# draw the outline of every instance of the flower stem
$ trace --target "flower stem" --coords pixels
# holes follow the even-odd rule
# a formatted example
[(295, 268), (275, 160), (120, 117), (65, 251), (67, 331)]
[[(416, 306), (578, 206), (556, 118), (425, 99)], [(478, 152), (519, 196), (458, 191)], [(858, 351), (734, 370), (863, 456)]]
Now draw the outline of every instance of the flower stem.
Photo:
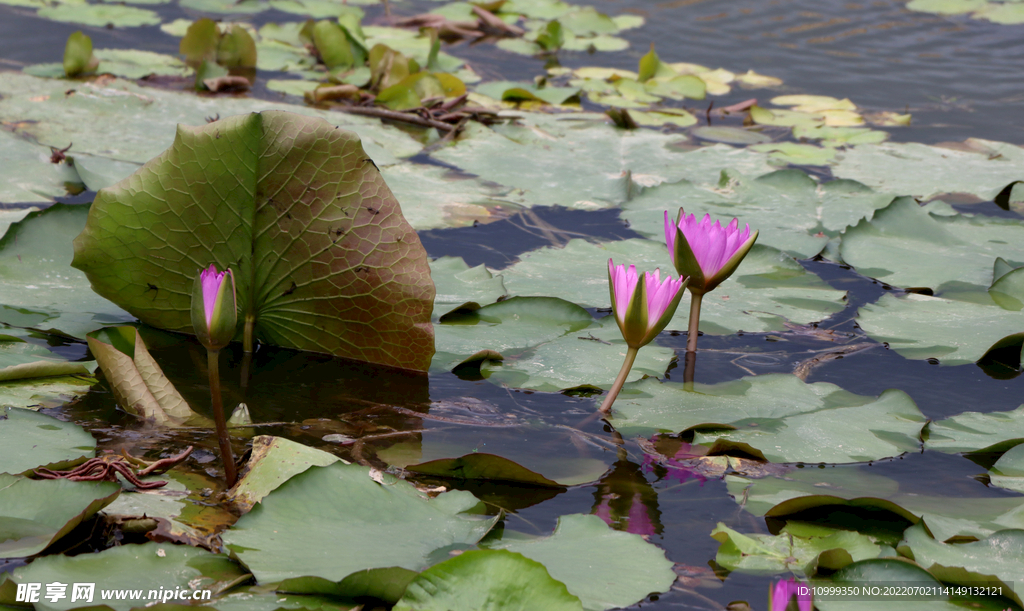
[(691, 292), (690, 314), (689, 319), (687, 346), (687, 352), (696, 352), (697, 340), (699, 333), (698, 327), (699, 325), (701, 301), (704, 294)]
[(609, 392), (599, 410), (602, 414), (609, 414), (612, 406), (627, 378), (638, 352), (639, 348), (628, 347), (624, 362), (620, 371)]
[(253, 340), (255, 316), (250, 313), (245, 315), (243, 341), (243, 349), (245, 354), (252, 353), (254, 344)]
[(219, 350), (208, 350), (208, 366), (212, 405), (218, 438), (221, 456), (224, 465), (227, 484), (229, 488), (234, 486), (236, 482), (236, 471), (222, 405), (219, 372)]
[(684, 390), (692, 391), (694, 382), (696, 359), (697, 359), (696, 352), (687, 351), (685, 354), (683, 378), (684, 384)]

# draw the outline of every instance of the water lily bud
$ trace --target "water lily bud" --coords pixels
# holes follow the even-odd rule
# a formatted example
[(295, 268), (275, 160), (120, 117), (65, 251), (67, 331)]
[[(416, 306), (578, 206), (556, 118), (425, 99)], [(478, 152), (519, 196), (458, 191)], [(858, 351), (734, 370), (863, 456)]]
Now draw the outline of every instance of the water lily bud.
[(812, 611), (813, 607), (812, 596), (808, 587), (798, 582), (793, 577), (777, 582), (771, 592), (769, 611), (786, 611), (792, 598), (796, 597), (799, 611)]
[(615, 266), (609, 258), (609, 282), (613, 311), (622, 334), (628, 346), (638, 349), (653, 340), (665, 327), (671, 319), (681, 299), (686, 280), (669, 276), (662, 280), (658, 269), (653, 274), (645, 271), (642, 283), (633, 264), (628, 269), (623, 265)]
[(193, 327), (197, 338), (207, 349), (216, 351), (227, 346), (235, 335), (237, 320), (235, 285), (231, 269), (219, 273), (212, 263), (209, 268), (200, 271), (196, 277), (193, 289), (191, 315)]
[(747, 224), (742, 232), (738, 228), (738, 220), (734, 218), (724, 229), (717, 220), (712, 226), (709, 213), (699, 223), (693, 214), (687, 218), (680, 207), (676, 223), (670, 221), (667, 210), (665, 214), (665, 233), (669, 253), (677, 270), (681, 275), (689, 277), (688, 289), (695, 294), (702, 294), (711, 291), (732, 274), (753, 245), (758, 235), (757, 231), (751, 232)]

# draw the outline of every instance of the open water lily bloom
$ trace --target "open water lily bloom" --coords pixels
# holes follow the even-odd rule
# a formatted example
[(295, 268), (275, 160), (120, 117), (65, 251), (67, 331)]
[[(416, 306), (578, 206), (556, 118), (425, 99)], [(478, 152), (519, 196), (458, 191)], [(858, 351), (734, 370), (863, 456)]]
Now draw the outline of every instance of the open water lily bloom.
[(649, 343), (663, 330), (673, 316), (682, 296), (686, 280), (669, 276), (662, 279), (659, 270), (644, 273), (642, 283), (635, 266), (615, 265), (609, 258), (609, 284), (614, 315), (625, 340), (631, 348), (639, 348)]
[(699, 222), (693, 214), (686, 216), (681, 207), (675, 223), (670, 220), (668, 211), (665, 212), (665, 233), (668, 250), (678, 273), (691, 278), (687, 288), (694, 294), (702, 294), (712, 290), (733, 273), (759, 236), (757, 231), (752, 232), (747, 224), (741, 232), (735, 218), (724, 228), (717, 219), (713, 224), (708, 213)]
[(234, 280), (230, 268), (220, 273), (212, 263), (207, 269), (200, 270), (194, 282), (191, 312), (193, 328), (200, 342), (210, 350), (219, 350), (227, 346), (234, 337), (237, 323), (236, 293)]

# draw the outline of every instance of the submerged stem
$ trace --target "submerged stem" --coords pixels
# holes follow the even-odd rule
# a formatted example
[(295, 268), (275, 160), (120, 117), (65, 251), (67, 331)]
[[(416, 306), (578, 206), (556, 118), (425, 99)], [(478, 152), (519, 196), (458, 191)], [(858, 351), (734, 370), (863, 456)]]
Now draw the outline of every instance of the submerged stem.
[(253, 340), (255, 316), (250, 313), (245, 315), (243, 341), (243, 349), (246, 354), (252, 353), (254, 344)]
[(234, 486), (236, 481), (236, 471), (222, 405), (219, 372), (219, 350), (208, 350), (208, 367), (212, 406), (221, 456), (224, 466), (227, 483), (229, 488)]
[(690, 311), (687, 342), (687, 352), (696, 352), (697, 340), (699, 333), (698, 329), (699, 325), (701, 301), (704, 294), (696, 293), (691, 291)]
[(609, 392), (599, 410), (602, 414), (609, 414), (612, 406), (626, 380), (638, 352), (639, 348), (628, 347), (624, 362), (620, 371)]

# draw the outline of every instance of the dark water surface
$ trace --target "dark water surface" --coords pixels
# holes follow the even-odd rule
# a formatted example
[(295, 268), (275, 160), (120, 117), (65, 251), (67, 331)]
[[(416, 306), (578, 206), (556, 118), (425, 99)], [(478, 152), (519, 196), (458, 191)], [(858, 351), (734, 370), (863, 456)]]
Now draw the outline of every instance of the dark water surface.
[[(676, 589), (638, 607), (646, 609), (719, 609), (740, 598), (763, 610), (769, 578), (731, 573), (723, 583), (714, 575), (713, 559), (719, 544), (707, 535), (718, 521), (744, 532), (766, 532), (764, 521), (741, 510), (720, 480), (678, 480), (642, 467), (643, 452), (627, 439), (626, 456), (617, 455), (603, 423), (593, 420), (580, 426), (595, 442), (582, 450), (555, 427), (531, 427), (530, 422), (576, 426), (594, 410), (594, 399), (508, 389), (452, 374), (413, 377), (289, 351), (265, 349), (256, 354), (252, 384), (245, 392), (238, 383), (240, 354), (228, 354), (222, 364), (227, 406), (246, 400), (256, 421), (288, 423), (258, 430), (322, 447), (350, 459), (374, 460), (395, 447), (421, 448), (437, 442), (482, 451), (496, 448), (549, 454), (553, 459), (589, 455), (616, 466), (603, 485), (577, 487), (561, 492), (491, 485), (468, 488), (490, 504), (510, 510), (505, 527), (535, 534), (549, 533), (560, 514), (593, 512), (605, 493), (619, 485), (652, 490), (648, 506), (657, 528), (649, 540), (663, 547), (685, 577)], [(647, 26), (622, 33), (633, 45), (622, 53), (561, 53), (562, 64), (634, 67), (652, 40), (664, 61), (685, 61), (742, 72), (750, 69), (785, 80), (782, 93), (805, 93), (845, 97), (870, 110), (911, 111), (913, 126), (891, 130), (893, 139), (931, 143), (974, 137), (1024, 143), (1024, 27), (910, 12), (898, 0), (676, 0), (672, 1), (600, 0), (591, 4), (607, 13), (633, 12), (647, 17)], [(832, 263), (806, 260), (806, 267), (849, 295), (849, 307), (820, 325), (870, 347), (809, 369), (807, 382), (830, 382), (856, 394), (875, 395), (894, 387), (909, 393), (927, 417), (937, 420), (965, 411), (1004, 411), (1016, 408), (1024, 395), (1024, 381), (972, 365), (952, 367), (905, 359), (861, 335), (853, 321), (857, 308), (892, 290)], [(536, 208), (531, 216), (519, 216), (485, 226), (420, 233), (430, 256), (454, 255), (501, 270), (521, 253), (551, 243), (530, 228), (539, 220), (564, 232), (566, 239), (583, 235), (605, 240), (634, 237), (613, 211), (592, 213)], [(831, 343), (791, 332), (702, 338), (695, 380), (712, 384), (750, 374), (791, 372)], [(1004, 497), (1008, 492), (988, 488), (971, 477), (985, 470), (960, 456), (927, 452), (869, 464), (833, 468), (866, 470), (898, 480), (903, 491), (947, 497)], [(204, 433), (151, 431), (115, 410), (110, 396), (98, 389), (64, 414), (88, 426), (107, 448), (130, 446), (139, 454), (186, 442), (199, 445), (193, 468), (204, 469), (215, 463), (216, 441)], [(61, 60), (65, 38), (78, 27), (35, 18), (29, 10), (0, 5), (0, 69)], [(190, 404), (207, 404), (202, 350), (189, 340), (156, 333), (146, 342)], [(484, 78), (531, 79), (543, 71), (543, 61), (506, 54), (490, 45), (461, 45), (446, 50), (469, 61)], [(83, 28), (98, 48), (139, 48), (176, 54), (177, 40), (153, 27), (125, 29)], [(422, 432), (359, 447), (322, 441), (325, 435), (354, 436), (411, 429)], [(684, 354), (685, 333), (666, 333), (657, 341)], [(268, 11), (250, 18), (257, 24), (298, 19), (294, 15)], [(394, 3), (396, 14), (407, 15), (426, 10), (432, 2)], [(155, 7), (166, 19), (200, 16), (172, 5)], [(738, 90), (715, 103), (726, 104), (767, 92)], [(442, 419), (456, 414), (479, 419), (476, 426), (453, 425)], [(366, 23), (381, 22), (382, 9), (368, 6)], [(72, 344), (55, 349), (84, 357), (84, 346)], [(667, 371), (668, 379), (681, 379), (681, 363)], [(257, 86), (254, 95), (280, 97)], [(517, 428), (495, 426), (516, 418)]]

